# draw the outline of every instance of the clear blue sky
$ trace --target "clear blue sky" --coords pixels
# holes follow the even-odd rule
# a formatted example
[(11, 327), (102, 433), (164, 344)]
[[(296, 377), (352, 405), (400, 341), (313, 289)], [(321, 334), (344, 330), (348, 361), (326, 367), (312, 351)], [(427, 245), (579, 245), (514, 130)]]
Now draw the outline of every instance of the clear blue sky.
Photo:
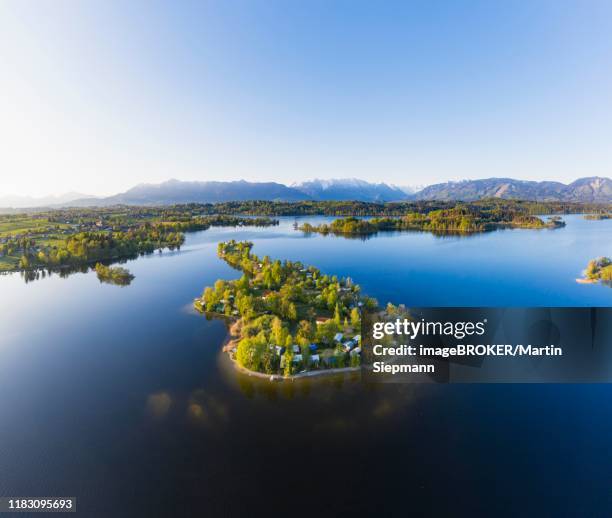
[(273, 180), (288, 183), (309, 178), (355, 177), (404, 185), (493, 176), (570, 181), (581, 176), (612, 175), (612, 1), (439, 1), (401, 2), (308, 0), (183, 2), (4, 1), (0, 3), (0, 164), (0, 193), (40, 195), (71, 190), (108, 195), (141, 182), (157, 182), (172, 178), (189, 180), (226, 179)]

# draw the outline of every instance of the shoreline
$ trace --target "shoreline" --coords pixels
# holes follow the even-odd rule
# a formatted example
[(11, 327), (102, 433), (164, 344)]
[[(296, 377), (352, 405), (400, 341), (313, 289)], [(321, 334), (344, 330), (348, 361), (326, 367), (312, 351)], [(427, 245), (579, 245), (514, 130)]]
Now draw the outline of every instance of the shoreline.
[(246, 375), (263, 379), (270, 381), (292, 381), (296, 379), (318, 377), (335, 374), (340, 374), (360, 371), (362, 367), (348, 367), (329, 369), (325, 369), (301, 372), (290, 376), (286, 376), (281, 374), (270, 374), (254, 371), (246, 368), (238, 364), (237, 360), (233, 358), (231, 352), (234, 347), (236, 347), (240, 337), (232, 332), (232, 328), (239, 322), (236, 318), (235, 320), (228, 330), (226, 338), (222, 346), (222, 352), (226, 353), (235, 370)]
[(599, 281), (596, 279), (577, 278), (576, 281), (576, 283), (581, 284), (597, 284)]
[(291, 376), (286, 376), (279, 374), (268, 374), (250, 370), (239, 365), (237, 361), (231, 357), (230, 351), (226, 351), (224, 346), (224, 350), (227, 354), (236, 371), (246, 375), (266, 380), (271, 382), (290, 381), (298, 379), (318, 377), (335, 374), (343, 374), (360, 371), (362, 367), (349, 367), (319, 370), (302, 372)]
[[(299, 226), (297, 230), (306, 234), (311, 233), (326, 236), (330, 235), (342, 237), (351, 236), (358, 237), (369, 236), (373, 236), (380, 233), (403, 232), (419, 232), (428, 233), (436, 235), (447, 235), (451, 236), (458, 235), (468, 235), (484, 233), (507, 229), (540, 230), (553, 230), (565, 227), (565, 221), (561, 224), (546, 222), (541, 226), (526, 225), (518, 223), (504, 222), (486, 223), (485, 228), (464, 230), (456, 228), (440, 230), (418, 227), (419, 226), (399, 228), (384, 228), (361, 232), (351, 232), (335, 231), (329, 230), (325, 232), (318, 230), (306, 230)], [(401, 216), (395, 217), (400, 218)]]

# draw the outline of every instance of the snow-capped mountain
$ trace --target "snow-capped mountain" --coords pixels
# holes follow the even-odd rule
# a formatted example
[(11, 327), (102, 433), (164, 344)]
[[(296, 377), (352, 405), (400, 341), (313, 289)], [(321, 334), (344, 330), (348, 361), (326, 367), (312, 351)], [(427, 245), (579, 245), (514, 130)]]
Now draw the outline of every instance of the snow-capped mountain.
[(318, 200), (355, 200), (375, 202), (397, 201), (407, 199), (408, 195), (401, 188), (384, 183), (372, 183), (362, 180), (353, 178), (349, 179), (316, 179), (294, 184), (291, 187), (298, 190), (312, 198)]

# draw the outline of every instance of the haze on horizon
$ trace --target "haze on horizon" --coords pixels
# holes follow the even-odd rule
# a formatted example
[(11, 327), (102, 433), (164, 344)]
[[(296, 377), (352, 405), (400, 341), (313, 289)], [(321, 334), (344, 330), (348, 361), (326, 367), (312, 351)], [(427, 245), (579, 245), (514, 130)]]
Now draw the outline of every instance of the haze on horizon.
[(276, 181), (286, 184), (312, 178), (355, 178), (404, 186), (499, 176), (530, 180), (555, 180), (567, 183), (584, 176), (610, 176), (612, 171), (612, 3), (603, 0), (519, 2), (360, 2), (315, 0), (307, 2), (256, 0), (194, 3), (43, 0), (35, 2), (6, 0), (0, 4), (0, 171), (0, 195), (41, 196), (71, 191), (97, 195), (115, 194), (140, 183), (157, 183), (170, 179)]

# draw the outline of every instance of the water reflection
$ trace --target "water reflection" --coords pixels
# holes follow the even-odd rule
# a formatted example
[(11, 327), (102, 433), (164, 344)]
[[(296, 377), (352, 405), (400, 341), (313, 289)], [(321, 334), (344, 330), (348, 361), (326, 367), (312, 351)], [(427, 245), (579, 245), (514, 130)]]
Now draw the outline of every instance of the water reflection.
[[(26, 287), (17, 273), (0, 278), (1, 289), (7, 301), (1, 315), (0, 407), (3, 417), (0, 435), (3, 495), (69, 493), (79, 497), (86, 516), (176, 516), (181, 505), (193, 516), (254, 516), (262, 509), (275, 516), (311, 501), (310, 516), (339, 514), (338, 508), (322, 509), (321, 499), (332, 493), (361, 510), (370, 493), (373, 516), (406, 514), (406, 492), (416, 487), (428, 504), (412, 514), (432, 515), (431, 502), (455, 502), (463, 495), (490, 509), (498, 502), (498, 486), (552, 488), (540, 515), (566, 515), (566, 499), (553, 508), (559, 494), (580, 494), (580, 501), (601, 501), (608, 496), (609, 440), (612, 430), (609, 408), (610, 388), (604, 385), (578, 386), (449, 386), (367, 385), (356, 374), (276, 383), (237, 374), (221, 348), (227, 333), (223, 322), (193, 314), (191, 300), (219, 278), (235, 278), (236, 272), (216, 257), (216, 242), (230, 238), (254, 240), (257, 254), (311, 263), (326, 273), (353, 277), (367, 294), (382, 300), (411, 305), (552, 305), (609, 305), (611, 289), (572, 282), (591, 257), (612, 254), (609, 238), (612, 221), (593, 223), (572, 219), (566, 228), (555, 232), (520, 230), (489, 233), (462, 239), (411, 233), (360, 241), (315, 237), (307, 239), (288, 225), (270, 230), (213, 230), (189, 235), (187, 244), (193, 251), (137, 258), (129, 267), (139, 279), (126, 290), (100, 287), (93, 273), (59, 280), (69, 272), (39, 273), (40, 284)], [(536, 502), (532, 496), (508, 498), (515, 516)], [(481, 474), (496, 467), (491, 487), (482, 487)], [(550, 479), (544, 487), (539, 476), (543, 465), (549, 466)], [(396, 507), (376, 495), (398, 495)], [(576, 486), (576, 472), (582, 480), (602, 482)]]
[[(45, 268), (31, 270), (19, 271), (19, 274), (26, 284), (37, 280), (41, 280), (56, 275), (60, 278), (67, 278), (78, 273), (84, 274), (95, 270), (95, 265), (79, 265)], [(126, 258), (116, 261), (98, 261), (106, 266), (113, 264), (123, 264), (133, 258)], [(11, 275), (12, 272), (5, 272), (6, 275)]]
[(147, 398), (146, 409), (147, 414), (156, 419), (162, 419), (166, 417), (172, 404), (172, 399), (167, 392), (159, 392), (161, 393), (152, 394)]
[(211, 427), (220, 428), (227, 424), (229, 417), (229, 404), (220, 397), (208, 393), (203, 389), (198, 389), (192, 392), (187, 403), (187, 415), (190, 421), (199, 425)]
[(19, 274), (20, 276), (26, 284), (34, 281), (43, 279), (56, 275), (61, 278), (66, 278), (75, 273), (87, 273), (91, 268), (87, 265), (80, 266), (77, 266), (57, 268), (48, 268), (44, 269), (20, 271)]
[[(90, 272), (95, 271), (96, 264), (101, 264), (105, 266), (117, 265), (125, 264), (142, 256), (152, 256), (153, 252), (150, 253), (134, 254), (117, 259), (105, 259), (99, 260), (92, 264), (67, 265), (39, 268), (31, 270), (22, 270), (18, 272), (21, 277), (25, 283), (44, 279), (56, 274), (59, 278), (67, 278), (74, 274), (80, 273), (84, 274)], [(168, 256), (181, 253), (180, 246), (176, 250), (168, 251), (169, 250), (159, 251), (159, 253)], [(0, 272), (0, 275), (9, 275), (17, 273), (17, 272)], [(119, 285), (129, 285), (129, 283), (116, 282), (110, 282)], [(101, 282), (109, 282), (111, 281), (101, 279)]]
[[(448, 230), (444, 231), (436, 230), (409, 229), (397, 230), (383, 230), (367, 233), (350, 233), (352, 234), (331, 232), (324, 233), (300, 231), (305, 238), (313, 238), (317, 237), (333, 239), (340, 238), (347, 240), (361, 241), (365, 242), (374, 238), (385, 237), (395, 237), (408, 234), (419, 234), (430, 235), (439, 239), (454, 239), (461, 238), (468, 239), (477, 237), (481, 235), (489, 233), (502, 232), (506, 230), (515, 230), (515, 227), (507, 226), (500, 226), (496, 228), (477, 231), (465, 232), (457, 230)], [(547, 228), (542, 230), (556, 230)]]

